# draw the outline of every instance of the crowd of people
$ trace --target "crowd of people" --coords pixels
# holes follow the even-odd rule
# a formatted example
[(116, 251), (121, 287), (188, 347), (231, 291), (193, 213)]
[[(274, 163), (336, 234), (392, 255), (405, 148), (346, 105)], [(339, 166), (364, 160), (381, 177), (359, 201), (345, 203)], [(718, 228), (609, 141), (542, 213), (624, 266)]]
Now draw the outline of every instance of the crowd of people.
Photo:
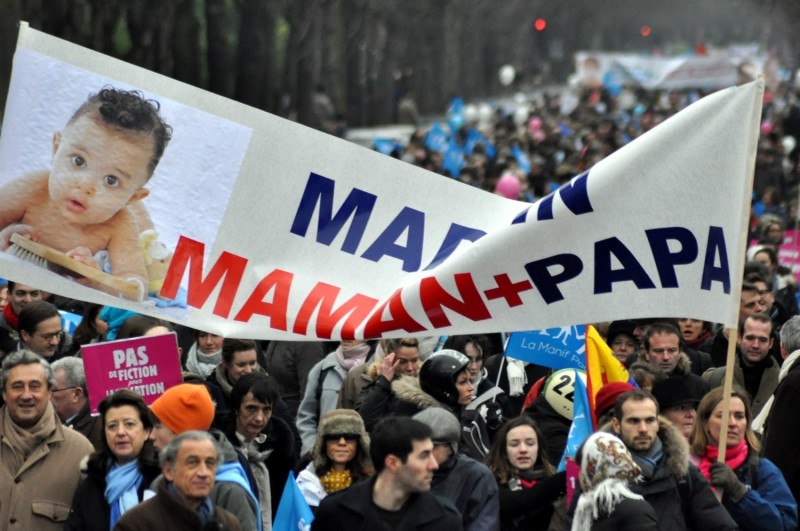
[[(773, 320), (774, 285), (765, 279), (766, 265), (749, 261), (742, 285), (736, 355), (728, 418), (722, 419), (724, 362), (715, 350), (727, 347), (728, 331), (694, 319), (651, 318), (597, 324), (615, 358), (627, 367), (635, 382), (610, 382), (599, 389), (595, 402), (598, 430), (584, 442), (574, 458), (580, 469), (574, 491), (567, 497), (567, 472), (555, 470), (564, 453), (573, 415), (572, 394), (555, 392), (553, 382), (574, 387), (576, 371), (557, 371), (504, 357), (500, 334), (331, 342), (256, 341), (221, 337), (133, 313), (53, 296), (33, 287), (10, 281), (0, 331), (3, 348), (0, 473), (6, 490), (0, 518), (11, 529), (144, 529), (157, 523), (180, 529), (271, 529), (291, 472), (304, 499), (315, 514), (313, 529), (339, 528), (349, 522), (359, 528), (392, 529), (611, 529), (796, 529), (798, 522), (796, 497), (800, 494), (799, 434), (792, 419), (800, 387), (794, 361), (800, 356), (800, 314)], [(133, 389), (119, 388), (99, 403), (99, 416), (90, 414), (82, 347), (93, 342), (168, 334), (177, 335), (184, 383), (169, 388), (149, 406)], [(81, 313), (83, 320), (71, 336), (62, 328), (59, 308)], [(721, 442), (726, 449), (724, 463), (718, 459)]]
[[(792, 91), (780, 88), (767, 94), (756, 168), (751, 241), (741, 291), (732, 396), (722, 394), (730, 330), (697, 319), (655, 317), (595, 324), (612, 351), (637, 383), (611, 382), (600, 388), (594, 402), (598, 428), (576, 452), (577, 483), (568, 489), (567, 472), (558, 470), (573, 418), (572, 393), (554, 392), (553, 378), (569, 388), (579, 376), (503, 356), (503, 334), (322, 342), (256, 341), (223, 337), (119, 309), (60, 297), (11, 280), (0, 284), (0, 341), (2, 401), (0, 412), (0, 527), (11, 529), (234, 529), (271, 530), (291, 471), (303, 497), (315, 515), (312, 529), (597, 529), (796, 529), (800, 491), (800, 433), (794, 420), (800, 397), (800, 321), (795, 276), (778, 255), (786, 231), (797, 227), (797, 201), (789, 200), (800, 181), (798, 149), (788, 139), (800, 133), (800, 111)], [(654, 94), (631, 91), (613, 97), (601, 88), (586, 91), (567, 114), (557, 95), (533, 102), (523, 122), (499, 110), (454, 177), (468, 184), (529, 201), (543, 196), (697, 98), (696, 92)], [(183, 382), (166, 390), (150, 407), (133, 389), (118, 389), (100, 402), (98, 415), (91, 415), (82, 350), (89, 343), (176, 333)], [(396, 157), (444, 173), (442, 156), (426, 146), (422, 128)], [(60, 310), (83, 316), (71, 334), (65, 330)], [(465, 142), (475, 124), (465, 123), (457, 132)], [(519, 186), (496, 188), (509, 175)], [(724, 401), (729, 403), (729, 418), (721, 418)]]

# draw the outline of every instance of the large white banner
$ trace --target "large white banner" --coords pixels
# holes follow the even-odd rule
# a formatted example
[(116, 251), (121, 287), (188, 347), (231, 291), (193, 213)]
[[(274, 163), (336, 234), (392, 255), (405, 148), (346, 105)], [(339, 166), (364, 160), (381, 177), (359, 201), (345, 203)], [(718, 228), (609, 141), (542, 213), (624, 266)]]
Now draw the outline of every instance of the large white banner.
[[(69, 296), (139, 311), (231, 337), (283, 339), (398, 336), (525, 330), (643, 316), (683, 316), (736, 325), (745, 234), (763, 88), (759, 82), (718, 92), (691, 106), (534, 205), (507, 200), (285, 120), (39, 33), (22, 25), (0, 144), (1, 237), (17, 233), (9, 253), (0, 253), (0, 276)], [(125, 126), (105, 124), (108, 112), (80, 106), (103, 88), (137, 92), (158, 103), (158, 114), (173, 133), (151, 177), (153, 132), (126, 132)], [(53, 271), (20, 259), (25, 235), (105, 273), (103, 277), (69, 269)], [(147, 284), (147, 298), (117, 284), (136, 286)]]

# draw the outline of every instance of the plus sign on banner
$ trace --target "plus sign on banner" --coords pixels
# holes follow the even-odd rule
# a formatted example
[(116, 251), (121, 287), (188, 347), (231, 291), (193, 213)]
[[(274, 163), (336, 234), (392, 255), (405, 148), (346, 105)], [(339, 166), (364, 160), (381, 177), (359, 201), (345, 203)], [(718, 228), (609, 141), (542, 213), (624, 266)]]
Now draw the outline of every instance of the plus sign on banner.
[(556, 369), (569, 368), (585, 369), (585, 339), (586, 329), (584, 325), (575, 325), (541, 330), (512, 333), (509, 337), (505, 352), (506, 356), (521, 360)]

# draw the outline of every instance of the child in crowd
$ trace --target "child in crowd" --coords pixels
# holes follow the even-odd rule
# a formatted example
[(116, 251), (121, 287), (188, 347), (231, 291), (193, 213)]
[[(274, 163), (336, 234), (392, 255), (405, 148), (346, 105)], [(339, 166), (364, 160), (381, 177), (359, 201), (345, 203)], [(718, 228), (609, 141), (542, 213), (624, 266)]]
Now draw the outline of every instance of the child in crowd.
[[(145, 100), (140, 92), (105, 87), (98, 94), (92, 94), (70, 119), (62, 132), (55, 133), (53, 139), (53, 162), (51, 170), (31, 173), (1, 186), (0, 197), (4, 198), (0, 211), (0, 249), (5, 250), (11, 245), (11, 236), (16, 233), (63, 252), (73, 259), (95, 268), (102, 269), (94, 256), (102, 251), (106, 252), (112, 275), (142, 284), (142, 299), (149, 283), (144, 256), (138, 245), (139, 233), (153, 227), (142, 201), (150, 192), (144, 187), (152, 175), (171, 137), (171, 128), (160, 116), (157, 102)], [(95, 281), (81, 278), (80, 282), (97, 289), (105, 289)]]

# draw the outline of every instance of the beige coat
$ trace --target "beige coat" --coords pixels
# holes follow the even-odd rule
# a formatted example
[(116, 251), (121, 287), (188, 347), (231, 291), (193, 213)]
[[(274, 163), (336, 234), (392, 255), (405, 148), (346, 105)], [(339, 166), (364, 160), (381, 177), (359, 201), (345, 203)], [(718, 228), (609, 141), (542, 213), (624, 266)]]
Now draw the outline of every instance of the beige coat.
[[(79, 466), (82, 459), (94, 450), (93, 446), (83, 435), (61, 425), (56, 418), (56, 431), (43, 443), (36, 448), (13, 477), (0, 461), (0, 527), (6, 530), (34, 531), (62, 530), (69, 514), (73, 496), (81, 478)], [(0, 451), (10, 451), (2, 424), (0, 424)]]

